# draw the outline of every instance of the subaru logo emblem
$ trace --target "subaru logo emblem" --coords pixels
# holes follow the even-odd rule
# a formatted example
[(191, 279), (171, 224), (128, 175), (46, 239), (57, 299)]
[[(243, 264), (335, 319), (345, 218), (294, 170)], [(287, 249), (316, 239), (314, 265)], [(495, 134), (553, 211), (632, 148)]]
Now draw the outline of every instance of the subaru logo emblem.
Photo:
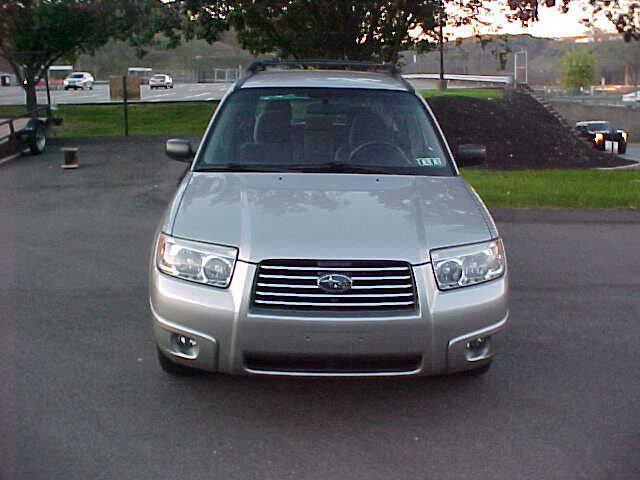
[(348, 276), (340, 274), (327, 274), (319, 277), (317, 281), (318, 287), (325, 291), (335, 293), (340, 293), (345, 292), (351, 289), (352, 285), (352, 280)]

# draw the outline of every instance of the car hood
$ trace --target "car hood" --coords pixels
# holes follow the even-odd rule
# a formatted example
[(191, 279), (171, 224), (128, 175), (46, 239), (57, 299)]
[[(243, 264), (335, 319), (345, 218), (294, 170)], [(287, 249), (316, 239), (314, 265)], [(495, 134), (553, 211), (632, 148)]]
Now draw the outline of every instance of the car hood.
[(428, 261), (428, 251), (434, 248), (485, 241), (496, 235), (494, 224), (483, 206), (461, 177), (383, 176), (351, 174), (272, 173), (192, 173), (186, 181), (187, 185), (170, 211), (175, 212), (170, 233), (177, 237), (238, 247), (240, 260), (257, 262), (267, 259), (301, 258), (308, 259), (339, 259), (402, 260), (415, 264)]

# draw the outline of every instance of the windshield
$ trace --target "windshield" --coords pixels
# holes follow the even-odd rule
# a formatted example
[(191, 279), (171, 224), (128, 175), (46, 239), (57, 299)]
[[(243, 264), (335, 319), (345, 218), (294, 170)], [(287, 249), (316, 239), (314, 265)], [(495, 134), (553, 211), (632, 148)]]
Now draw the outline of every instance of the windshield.
[(83, 78), (84, 74), (80, 73), (74, 73), (70, 75), (69, 78)]
[(150, 78), (157, 80), (164, 80), (164, 75), (158, 74), (156, 75), (154, 75)]
[(454, 175), (451, 164), (424, 106), (412, 93), (396, 91), (311, 88), (267, 88), (263, 89), (243, 89), (232, 94), (226, 102), (207, 138), (202, 152), (194, 168), (198, 171), (238, 170), (247, 171), (285, 171), (379, 173), (419, 175)]
[(589, 131), (608, 131), (612, 129), (614, 129), (613, 125), (608, 122), (595, 122), (591, 123), (578, 125), (580, 126), (578, 128)]

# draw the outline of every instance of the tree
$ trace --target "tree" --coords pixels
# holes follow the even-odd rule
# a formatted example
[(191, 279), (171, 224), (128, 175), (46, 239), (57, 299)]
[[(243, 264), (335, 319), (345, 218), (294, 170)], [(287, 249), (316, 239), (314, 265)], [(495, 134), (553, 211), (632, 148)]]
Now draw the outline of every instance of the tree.
[[(433, 32), (441, 3), (433, 0), (398, 0), (392, 1), (370, 0), (295, 0), (291, 1), (253, 0), (243, 1), (175, 0), (166, 3), (167, 7), (188, 20), (184, 26), (187, 38), (195, 36), (211, 41), (216, 41), (220, 32), (231, 28), (237, 30), (239, 43), (254, 54), (277, 52), (284, 58), (324, 58), (362, 60), (397, 61), (400, 51), (412, 48), (425, 49), (431, 44), (428, 37), (416, 35), (421, 32)], [(162, 29), (164, 33), (175, 34), (173, 26), (168, 31)]]
[(584, 49), (575, 49), (566, 53), (562, 58), (562, 63), (564, 74), (564, 83), (567, 88), (574, 89), (578, 89), (592, 85), (595, 77), (595, 73), (596, 55)]
[(111, 38), (125, 38), (135, 25), (136, 20), (145, 9), (141, 0), (0, 0), (0, 56), (8, 61), (25, 91), (28, 111), (32, 111), (37, 106), (36, 85), (52, 64), (62, 59), (71, 60), (79, 53), (90, 52), (103, 45)]
[[(216, 41), (221, 31), (235, 28), (242, 46), (255, 54), (278, 52), (284, 58), (324, 58), (396, 61), (401, 50), (410, 49), (426, 50), (434, 45), (437, 37), (434, 31), (443, 8), (446, 12), (445, 20), (448, 25), (472, 24), (480, 21), (481, 14), (496, 3), (487, 0), (235, 0), (157, 0), (165, 9), (163, 20), (154, 25), (176, 43), (183, 34), (187, 39), (202, 38), (210, 42)], [(590, 24), (599, 16), (609, 20), (626, 40), (640, 39), (640, 8), (636, 2), (620, 2), (608, 0), (580, 0), (581, 5), (585, 5), (585, 23)], [(579, 0), (508, 0), (506, 18), (526, 25), (537, 21), (540, 8), (557, 8), (566, 13), (570, 4)], [(500, 62), (504, 66), (508, 51), (504, 49), (495, 52)]]

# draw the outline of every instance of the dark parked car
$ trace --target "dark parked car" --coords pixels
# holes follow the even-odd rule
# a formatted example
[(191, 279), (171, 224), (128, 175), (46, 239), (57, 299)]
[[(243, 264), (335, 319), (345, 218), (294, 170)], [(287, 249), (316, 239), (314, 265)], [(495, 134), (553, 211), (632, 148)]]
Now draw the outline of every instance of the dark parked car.
[(604, 151), (609, 150), (606, 143), (611, 142), (617, 143), (617, 153), (626, 153), (629, 134), (626, 130), (619, 128), (611, 122), (605, 121), (584, 121), (576, 123), (576, 128), (582, 136), (591, 141), (596, 148)]

